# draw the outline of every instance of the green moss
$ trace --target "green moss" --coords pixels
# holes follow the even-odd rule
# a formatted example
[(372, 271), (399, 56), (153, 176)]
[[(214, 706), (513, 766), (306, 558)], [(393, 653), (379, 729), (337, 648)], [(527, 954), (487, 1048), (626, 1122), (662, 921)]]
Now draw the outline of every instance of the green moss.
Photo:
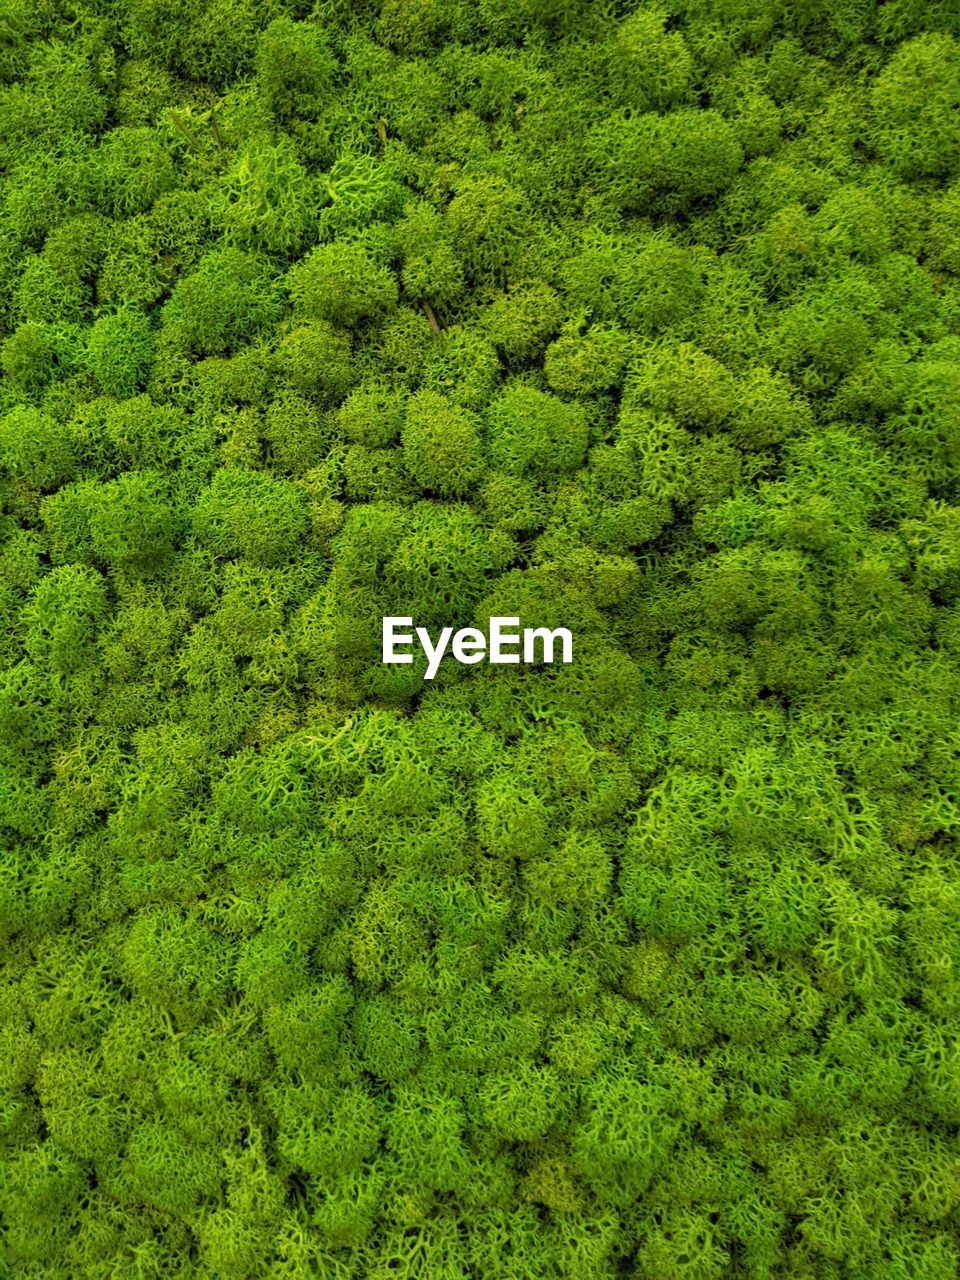
[[(948, 1280), (960, 1269), (958, 768), (960, 693), (960, 32), (951, 0), (706, 0), (608, 5), (579, 0), (129, 1), (0, 4), (0, 1274), (32, 1280), (175, 1276), (212, 1280)], [(574, 634), (571, 664), (467, 664), (382, 663), (382, 617), (408, 617), (432, 634), (505, 617)]]

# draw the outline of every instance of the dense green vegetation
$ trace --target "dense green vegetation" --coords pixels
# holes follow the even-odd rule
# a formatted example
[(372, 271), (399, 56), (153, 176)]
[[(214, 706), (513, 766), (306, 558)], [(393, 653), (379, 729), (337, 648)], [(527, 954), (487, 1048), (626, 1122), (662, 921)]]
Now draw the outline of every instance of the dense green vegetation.
[[(960, 1242), (960, 12), (945, 0), (221, 0), (0, 0), (0, 611), (3, 639), (0, 679), (0, 1273), (26, 1280), (299, 1280), (956, 1280)], [(509, 615), (574, 632), (571, 666), (511, 667), (383, 666), (380, 619), (386, 613), (435, 629)]]

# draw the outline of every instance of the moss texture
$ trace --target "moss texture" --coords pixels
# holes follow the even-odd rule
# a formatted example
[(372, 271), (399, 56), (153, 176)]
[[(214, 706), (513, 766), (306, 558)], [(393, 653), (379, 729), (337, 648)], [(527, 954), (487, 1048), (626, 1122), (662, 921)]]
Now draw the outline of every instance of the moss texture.
[[(954, 0), (316, 0), (0, 0), (0, 1274), (37, 1280), (955, 1280), (960, 1254), (960, 19)], [(392, 667), (381, 664), (381, 616), (409, 615), (432, 630), (505, 616), (574, 632), (574, 663), (539, 667)]]

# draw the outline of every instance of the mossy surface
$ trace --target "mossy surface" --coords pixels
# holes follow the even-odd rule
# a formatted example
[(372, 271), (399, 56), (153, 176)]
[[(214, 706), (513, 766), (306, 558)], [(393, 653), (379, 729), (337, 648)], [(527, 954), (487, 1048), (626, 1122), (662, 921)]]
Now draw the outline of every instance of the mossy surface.
[[(0, 1275), (29, 1280), (955, 1280), (960, 1258), (960, 23), (955, 0), (316, 0), (0, 0)], [(381, 617), (406, 615), (433, 631), (506, 617), (573, 632), (573, 663), (529, 666), (383, 665)]]

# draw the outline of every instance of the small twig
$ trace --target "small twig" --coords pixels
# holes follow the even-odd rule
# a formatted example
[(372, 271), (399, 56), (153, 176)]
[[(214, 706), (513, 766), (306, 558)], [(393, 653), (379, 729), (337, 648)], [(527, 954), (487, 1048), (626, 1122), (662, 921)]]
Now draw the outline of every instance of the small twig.
[(442, 332), (441, 327), (432, 308), (428, 302), (424, 301), (422, 304), (422, 308), (434, 333), (439, 336)]
[(215, 139), (220, 149), (225, 150), (226, 144), (218, 126), (215, 113), (215, 108), (211, 104), (210, 111), (210, 122), (212, 131)]
[(169, 117), (174, 125), (191, 146), (196, 150), (200, 150), (200, 145), (198, 139), (193, 131), (180, 116), (176, 110), (170, 108)]

